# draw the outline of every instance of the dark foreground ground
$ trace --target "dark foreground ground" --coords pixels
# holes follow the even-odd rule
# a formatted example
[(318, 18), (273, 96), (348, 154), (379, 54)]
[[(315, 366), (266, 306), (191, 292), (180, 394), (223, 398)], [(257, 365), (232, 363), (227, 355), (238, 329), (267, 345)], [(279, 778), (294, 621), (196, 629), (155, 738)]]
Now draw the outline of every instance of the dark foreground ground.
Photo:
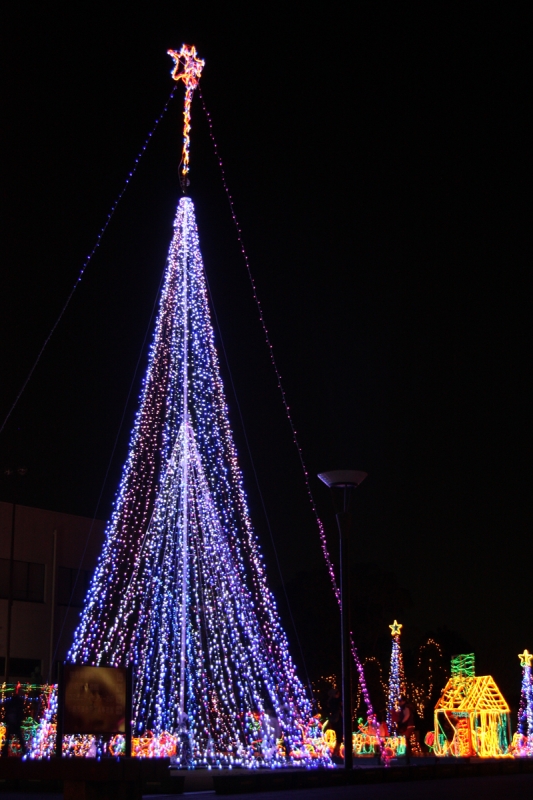
[[(325, 800), (329, 798), (333, 800), (427, 800), (468, 800), (480, 798), (511, 800), (518, 798), (525, 800), (533, 797), (533, 775), (513, 775), (509, 776), (497, 775), (495, 776), (372, 785), (363, 785), (331, 788), (305, 789), (260, 793), (225, 795), (230, 800), (285, 800)], [(185, 793), (182, 797), (216, 797), (215, 792), (207, 793)], [(143, 800), (162, 800), (166, 796), (145, 795)]]
[[(512, 800), (519, 798), (526, 800), (533, 797), (533, 775), (498, 775), (494, 776), (372, 785), (280, 791), (260, 793), (225, 795), (228, 800), (294, 800), (325, 800), (329, 798), (333, 800), (427, 800), (470, 800), (480, 798)], [(0, 792), (0, 800), (60, 800), (64, 797), (61, 793)], [(181, 795), (143, 795), (143, 800), (167, 800), (171, 798), (185, 797), (198, 798), (216, 797), (214, 790), (204, 791), (185, 792)]]
[[(470, 800), (480, 798), (500, 798), (508, 800), (533, 798), (533, 774), (521, 774), (517, 775), (497, 775), (481, 777), (458, 778), (371, 785), (361, 785), (331, 788), (303, 789), (269, 792), (225, 795), (228, 800), (287, 800), (325, 800), (329, 798), (333, 800), (429, 800)], [(0, 800), (60, 800), (64, 797), (62, 793), (24, 792), (0, 792)], [(143, 795), (143, 800), (167, 800), (171, 798), (186, 797), (197, 798), (217, 796), (213, 790), (186, 791), (183, 795), (167, 794)]]
[(242, 769), (224, 770), (213, 769), (181, 770), (170, 767), (168, 759), (143, 760), (131, 759), (104, 760), (70, 759), (30, 762), (7, 760), (0, 764), (0, 800), (142, 800), (163, 800), (167, 798), (221, 796), (243, 800), (269, 798), (276, 800), (307, 798), (319, 800), (330, 798), (334, 800), (363, 799), (408, 800), (450, 798), (454, 800), (465, 798), (495, 798), (528, 800), (533, 797), (533, 759), (438, 759), (428, 758), (412, 759), (410, 766), (399, 761), (386, 770), (371, 759), (358, 763), (352, 772), (346, 773), (342, 770), (265, 769), (247, 770)]

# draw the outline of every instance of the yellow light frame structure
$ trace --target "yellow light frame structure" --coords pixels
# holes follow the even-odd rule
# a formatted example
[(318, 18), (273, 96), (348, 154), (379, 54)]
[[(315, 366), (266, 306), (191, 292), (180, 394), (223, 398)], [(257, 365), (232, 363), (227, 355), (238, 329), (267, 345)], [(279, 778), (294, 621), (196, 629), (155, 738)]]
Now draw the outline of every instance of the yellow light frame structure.
[(448, 681), (434, 711), (435, 730), (434, 753), (438, 756), (447, 756), (492, 758), (511, 757), (510, 748), (511, 739), (510, 710), (492, 676), (467, 677), (455, 676)]

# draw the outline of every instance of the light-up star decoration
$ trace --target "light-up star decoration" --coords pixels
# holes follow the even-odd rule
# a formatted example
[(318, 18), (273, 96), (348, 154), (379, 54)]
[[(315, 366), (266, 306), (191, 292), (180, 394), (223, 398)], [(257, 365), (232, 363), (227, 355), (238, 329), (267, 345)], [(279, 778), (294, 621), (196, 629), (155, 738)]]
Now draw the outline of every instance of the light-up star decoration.
[(401, 635), (401, 629), (403, 625), (398, 623), (395, 619), (393, 623), (393, 624), (388, 626), (391, 630), (391, 634), (392, 636)]
[(530, 654), (526, 648), (523, 653), (518, 655), (520, 662), (521, 667), (532, 667), (533, 654)]
[(174, 60), (175, 64), (171, 73), (174, 80), (182, 80), (186, 88), (184, 107), (184, 127), (182, 157), (180, 164), (181, 173), (179, 178), (184, 193), (189, 183), (187, 175), (189, 171), (189, 155), (191, 120), (191, 106), (193, 94), (198, 85), (205, 61), (198, 58), (195, 46), (191, 46), (184, 44), (179, 52), (172, 50), (166, 51)]

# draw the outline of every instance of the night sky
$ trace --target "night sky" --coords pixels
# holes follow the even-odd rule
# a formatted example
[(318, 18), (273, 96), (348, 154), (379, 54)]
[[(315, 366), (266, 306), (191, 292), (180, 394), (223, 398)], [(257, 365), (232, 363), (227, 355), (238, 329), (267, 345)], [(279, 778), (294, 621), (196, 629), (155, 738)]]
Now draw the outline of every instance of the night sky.
[[(478, 674), (493, 674), (507, 695), (520, 692), (519, 651), (533, 648), (531, 611), (532, 523), (530, 222), (525, 19), (495, 3), (468, 10), (444, 4), (323, 4), (315, 17), (308, 4), (238, 6), (166, 3), (122, 7), (75, 4), (10, 11), (3, 19), (2, 267), (0, 297), (0, 414), (3, 421), (54, 323), (139, 152), (172, 90), (170, 49), (193, 42), (206, 63), (201, 83), (320, 514), (335, 552), (337, 539), (331, 499), (315, 474), (334, 468), (363, 469), (370, 474), (355, 497), (353, 543), (354, 576), (377, 570), (370, 593), (382, 594), (389, 579), (410, 593), (411, 603), (390, 602), (390, 614), (404, 623), (405, 646), (415, 647), (427, 632), (446, 627), (476, 652)], [(108, 518), (134, 418), (177, 201), (183, 90), (179, 87), (65, 314), (0, 438), (1, 465), (28, 467), (18, 498), (28, 505)], [(230, 412), (253, 517), (276, 588), (298, 579), (307, 587), (309, 614), (327, 583), (317, 532), (226, 198), (199, 96), (194, 97), (190, 195), (195, 203), (204, 261), (219, 325), (216, 332)], [(3, 481), (0, 497), (10, 501), (13, 487)]]

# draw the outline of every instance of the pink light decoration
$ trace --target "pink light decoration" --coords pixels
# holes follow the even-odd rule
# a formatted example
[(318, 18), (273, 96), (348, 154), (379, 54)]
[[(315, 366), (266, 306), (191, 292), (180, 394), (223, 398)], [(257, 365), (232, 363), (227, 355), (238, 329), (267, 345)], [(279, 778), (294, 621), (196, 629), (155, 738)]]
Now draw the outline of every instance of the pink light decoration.
[[(227, 184), (223, 163), (214, 134), (212, 120), (204, 100), (200, 87), (198, 87), (199, 94), (207, 118), (210, 136), (221, 173), (224, 189), (227, 196), (231, 214), (236, 228), (238, 240), (252, 289), (252, 294), (258, 309), (261, 324), (269, 352), (270, 360), (276, 376), (278, 388), (281, 394), (282, 401), (291, 430), (293, 442), (296, 448), (304, 476), (304, 482), (309, 501), (317, 523), (322, 551), (324, 556), (335, 596), (340, 607), (341, 599), (333, 565), (328, 548), (323, 524), (319, 517), (309, 481), (309, 474), (303, 457), (303, 453), (297, 437), (297, 432), (293, 421), (282, 380), (274, 355), (273, 349), (256, 286), (250, 267), (249, 260), (245, 247), (241, 228), (237, 218), (231, 193)], [(362, 664), (352, 634), (350, 634), (351, 650), (356, 666), (367, 711), (368, 718), (372, 720), (376, 719), (366, 683)]]

